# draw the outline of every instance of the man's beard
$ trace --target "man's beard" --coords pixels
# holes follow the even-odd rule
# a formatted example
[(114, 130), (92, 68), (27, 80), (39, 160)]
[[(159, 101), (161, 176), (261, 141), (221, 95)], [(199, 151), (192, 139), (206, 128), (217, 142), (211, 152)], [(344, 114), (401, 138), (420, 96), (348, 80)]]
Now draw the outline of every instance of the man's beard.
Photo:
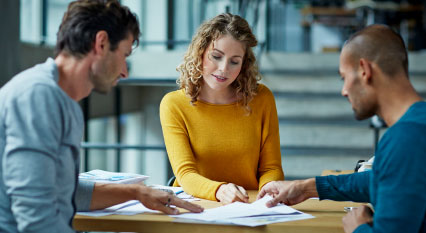
[(357, 110), (353, 108), (353, 111), (356, 119), (360, 121), (363, 120), (367, 119), (375, 115), (376, 113), (375, 109), (374, 108), (370, 106), (369, 108), (365, 108), (362, 110)]
[(89, 71), (89, 78), (93, 85), (94, 86), (93, 90), (101, 94), (107, 94), (112, 88), (112, 84), (110, 85), (105, 81), (105, 77), (93, 74), (93, 72), (91, 71)]

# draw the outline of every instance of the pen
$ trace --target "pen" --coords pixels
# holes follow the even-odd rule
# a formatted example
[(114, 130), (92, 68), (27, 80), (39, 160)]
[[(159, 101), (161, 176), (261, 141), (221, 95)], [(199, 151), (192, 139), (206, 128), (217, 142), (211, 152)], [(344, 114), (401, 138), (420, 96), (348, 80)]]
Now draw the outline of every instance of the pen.
[(177, 195), (178, 195), (184, 192), (185, 191), (181, 190), (179, 191), (178, 191), (174, 194)]
[(344, 207), (344, 211), (347, 212), (349, 212), (353, 210), (354, 209), (356, 209), (356, 207)]

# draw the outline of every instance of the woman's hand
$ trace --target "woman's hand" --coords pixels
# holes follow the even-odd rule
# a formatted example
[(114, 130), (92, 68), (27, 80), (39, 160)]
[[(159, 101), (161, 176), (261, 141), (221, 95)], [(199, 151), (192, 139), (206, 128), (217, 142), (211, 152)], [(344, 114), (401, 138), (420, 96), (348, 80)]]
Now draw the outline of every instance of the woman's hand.
[(245, 189), (242, 187), (232, 183), (227, 183), (229, 184), (222, 184), (219, 188), (216, 193), (216, 198), (223, 204), (227, 204), (238, 201), (241, 202), (247, 203), (249, 199), (248, 195)]

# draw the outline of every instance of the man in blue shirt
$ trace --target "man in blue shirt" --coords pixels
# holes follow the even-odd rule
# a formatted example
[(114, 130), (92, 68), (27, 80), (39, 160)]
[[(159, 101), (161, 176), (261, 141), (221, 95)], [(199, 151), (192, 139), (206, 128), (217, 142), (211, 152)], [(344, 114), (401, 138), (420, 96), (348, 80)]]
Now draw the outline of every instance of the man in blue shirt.
[(343, 223), (345, 232), (405, 232), (426, 232), (426, 104), (416, 92), (408, 78), (408, 59), (403, 40), (399, 35), (386, 26), (382, 25), (371, 25), (354, 34), (345, 44), (342, 50), (340, 58), (339, 72), (344, 82), (341, 94), (348, 99), (358, 120), (363, 120), (376, 114), (383, 118), (389, 128), (380, 141), (375, 153), (375, 159), (372, 171), (351, 174), (347, 175), (318, 177), (305, 180), (291, 181), (277, 181), (266, 184), (259, 193), (258, 199), (268, 193), (274, 197), (266, 206), (273, 206), (281, 202), (288, 205), (294, 205), (312, 197), (342, 201), (370, 202), (374, 208), (374, 214), (369, 207), (363, 206), (348, 213), (343, 219)]
[(149, 208), (159, 210), (169, 214), (177, 214), (178, 210), (169, 206), (174, 205), (196, 212), (202, 211), (201, 207), (181, 200), (167, 193), (153, 190), (143, 185), (103, 184), (78, 182), (80, 144), (83, 131), (83, 118), (78, 102), (89, 95), (94, 90), (105, 94), (118, 83), (119, 78), (126, 78), (128, 74), (125, 58), (131, 54), (133, 45), (138, 43), (140, 32), (136, 17), (127, 7), (121, 6), (118, 1), (88, 0), (71, 2), (63, 18), (58, 34), (55, 59), (50, 58), (45, 62), (22, 72), (14, 77), (0, 89), (0, 232), (75, 232), (72, 228), (72, 220), (76, 210), (100, 209), (129, 200), (138, 200)]

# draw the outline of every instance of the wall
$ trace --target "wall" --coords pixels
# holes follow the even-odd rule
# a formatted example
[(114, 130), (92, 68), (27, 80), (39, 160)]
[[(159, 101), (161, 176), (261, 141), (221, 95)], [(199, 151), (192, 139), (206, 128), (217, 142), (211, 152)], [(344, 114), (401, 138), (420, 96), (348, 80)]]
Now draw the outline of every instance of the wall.
[(0, 60), (0, 87), (10, 79), (14, 75), (19, 72), (19, 9), (20, 3), (16, 0), (0, 0), (0, 26), (1, 30), (0, 39), (0, 49), (1, 53)]

